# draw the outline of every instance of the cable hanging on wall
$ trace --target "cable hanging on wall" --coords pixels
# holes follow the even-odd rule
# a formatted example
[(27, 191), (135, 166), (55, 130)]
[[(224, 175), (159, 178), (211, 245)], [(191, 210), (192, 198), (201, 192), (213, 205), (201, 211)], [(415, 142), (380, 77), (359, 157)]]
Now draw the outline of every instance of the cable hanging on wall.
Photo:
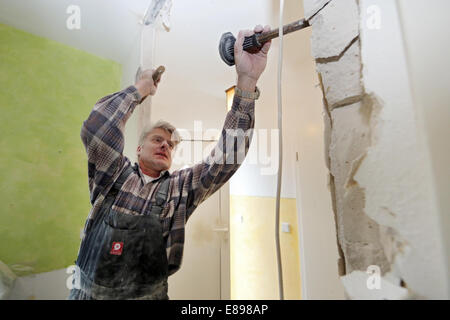
[(283, 20), (284, 4), (284, 0), (280, 0), (280, 4), (279, 31), (279, 42), (278, 77), (278, 119), (279, 141), (279, 155), (277, 183), (276, 212), (276, 221), (275, 225), (277, 260), (278, 271), (279, 293), (280, 300), (284, 300), (283, 280), (282, 271), (281, 249), (280, 244), (280, 237), (279, 233), (280, 225), (280, 199), (281, 189), (282, 167), (282, 155), (283, 151), (282, 144), (282, 93), (281, 88), (282, 74), (283, 52)]

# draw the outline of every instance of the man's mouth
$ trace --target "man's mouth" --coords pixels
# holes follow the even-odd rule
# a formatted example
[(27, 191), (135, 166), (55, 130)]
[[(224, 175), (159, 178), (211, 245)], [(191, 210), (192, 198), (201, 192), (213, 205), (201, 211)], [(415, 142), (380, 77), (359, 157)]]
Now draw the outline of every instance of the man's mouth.
[(167, 156), (163, 153), (156, 153), (156, 155), (162, 156), (167, 159)]

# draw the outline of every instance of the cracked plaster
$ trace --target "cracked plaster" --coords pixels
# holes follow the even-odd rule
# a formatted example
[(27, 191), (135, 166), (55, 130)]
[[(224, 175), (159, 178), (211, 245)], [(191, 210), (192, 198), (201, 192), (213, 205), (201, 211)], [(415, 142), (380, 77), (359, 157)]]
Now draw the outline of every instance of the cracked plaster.
[[(440, 283), (439, 277), (445, 277), (440, 246), (435, 230), (436, 226), (426, 213), (435, 210), (430, 191), (430, 175), (424, 169), (424, 148), (417, 136), (417, 128), (400, 35), (395, 4), (374, 0), (337, 0), (325, 1), (305, 0), (306, 16), (315, 15), (311, 20), (312, 28), (312, 54), (316, 61), (324, 98), (325, 116), (325, 160), (331, 175), (329, 179), (336, 224), (338, 247), (340, 253), (339, 270), (349, 299), (403, 299), (423, 297), (433, 298), (445, 296), (445, 288)], [(383, 32), (371, 32), (364, 23), (366, 8), (376, 2), (384, 14)], [(369, 265), (377, 265), (381, 270), (383, 289), (379, 291), (370, 291), (363, 284), (368, 275), (364, 272)]]

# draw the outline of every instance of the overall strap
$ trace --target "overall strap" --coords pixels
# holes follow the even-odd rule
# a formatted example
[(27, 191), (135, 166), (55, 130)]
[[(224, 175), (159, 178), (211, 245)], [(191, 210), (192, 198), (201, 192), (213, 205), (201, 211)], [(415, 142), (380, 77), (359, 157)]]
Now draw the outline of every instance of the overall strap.
[(160, 215), (166, 202), (168, 196), (168, 192), (170, 180), (169, 177), (170, 176), (166, 171), (166, 174), (162, 177), (162, 181), (156, 192), (156, 202), (152, 205), (150, 214)]
[(115, 182), (113, 186), (108, 194), (108, 197), (112, 192), (112, 194), (117, 195), (117, 194), (120, 190), (128, 177), (133, 171), (133, 167), (132, 166), (128, 166), (125, 170), (124, 169), (118, 178)]
[(117, 195), (128, 177), (133, 171), (133, 166), (128, 166), (120, 175), (111, 188), (106, 196), (104, 201), (100, 210), (97, 214), (93, 219), (87, 219), (85, 226), (85, 234), (91, 229), (93, 225), (97, 225), (109, 211), (113, 204)]
[(116, 197), (129, 175), (133, 172), (133, 166), (129, 166), (125, 169), (124, 169), (111, 188), (106, 196), (103, 205), (102, 203), (102, 207), (101, 214), (98, 216), (102, 217), (106, 214), (108, 213), (114, 202)]

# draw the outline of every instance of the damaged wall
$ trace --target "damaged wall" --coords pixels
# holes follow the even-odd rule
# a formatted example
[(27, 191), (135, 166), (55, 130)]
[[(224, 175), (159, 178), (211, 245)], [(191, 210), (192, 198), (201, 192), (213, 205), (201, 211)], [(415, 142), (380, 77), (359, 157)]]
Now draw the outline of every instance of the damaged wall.
[[(326, 163), (330, 171), (330, 190), (334, 209), (338, 244), (340, 251), (339, 270), (348, 298), (365, 299), (448, 298), (447, 288), (448, 274), (444, 256), (442, 234), (439, 225), (439, 214), (433, 194), (433, 182), (427, 146), (423, 138), (426, 134), (418, 123), (416, 110), (412, 98), (396, 1), (366, 0), (304, 0), (305, 17), (310, 19), (312, 27), (312, 53), (321, 82), (324, 106)], [(368, 283), (373, 275), (366, 271), (371, 266), (377, 266), (381, 273), (380, 286), (374, 289)]]

